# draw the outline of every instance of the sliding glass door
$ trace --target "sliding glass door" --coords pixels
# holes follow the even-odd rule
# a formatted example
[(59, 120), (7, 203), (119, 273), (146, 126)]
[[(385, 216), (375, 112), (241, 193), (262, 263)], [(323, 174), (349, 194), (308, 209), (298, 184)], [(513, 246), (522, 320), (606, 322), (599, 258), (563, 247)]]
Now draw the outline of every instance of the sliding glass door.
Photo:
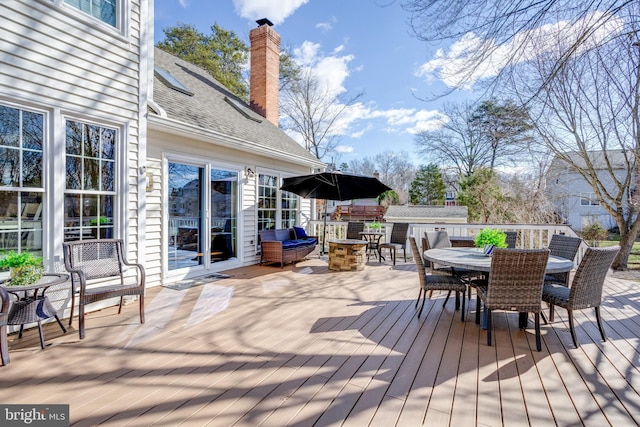
[(168, 225), (169, 235), (167, 249), (168, 270), (177, 270), (203, 266), (207, 267), (214, 263), (236, 258), (237, 254), (238, 214), (238, 172), (214, 167), (210, 165), (192, 165), (174, 162), (168, 162)]

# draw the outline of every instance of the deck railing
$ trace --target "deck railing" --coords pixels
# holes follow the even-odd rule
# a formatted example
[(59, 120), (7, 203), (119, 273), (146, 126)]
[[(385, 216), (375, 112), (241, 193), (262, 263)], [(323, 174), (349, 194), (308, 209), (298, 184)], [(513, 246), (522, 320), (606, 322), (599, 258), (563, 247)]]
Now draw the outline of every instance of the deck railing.
[[(409, 227), (409, 236), (414, 236), (419, 246), (424, 232), (438, 230), (444, 230), (451, 236), (459, 236), (472, 237), (481, 230), (485, 228), (493, 228), (518, 232), (517, 247), (526, 249), (547, 247), (553, 234), (562, 234), (570, 236), (579, 237), (575, 231), (568, 225), (556, 224), (498, 224), (478, 223), (474, 224), (448, 223), (411, 223)], [(327, 221), (324, 239), (343, 239), (346, 235), (347, 221)], [(324, 226), (323, 221), (309, 221), (307, 233), (319, 236), (321, 246)], [(387, 222), (381, 222), (381, 231), (386, 233), (387, 242), (390, 237), (393, 223)], [(578, 265), (588, 245), (583, 242), (574, 262)], [(371, 223), (365, 223), (365, 230), (368, 230)], [(406, 251), (410, 252), (409, 244)]]

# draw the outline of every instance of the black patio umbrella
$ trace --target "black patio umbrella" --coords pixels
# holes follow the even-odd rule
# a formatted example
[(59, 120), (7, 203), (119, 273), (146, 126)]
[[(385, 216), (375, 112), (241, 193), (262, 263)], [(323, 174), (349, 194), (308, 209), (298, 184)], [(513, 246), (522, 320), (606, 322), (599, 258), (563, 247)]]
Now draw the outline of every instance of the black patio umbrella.
[[(310, 198), (341, 201), (365, 198), (375, 198), (386, 191), (392, 189), (381, 182), (377, 178), (368, 176), (344, 173), (336, 171), (313, 174), (284, 178), (281, 190), (291, 192), (306, 198)], [(323, 239), (322, 253), (324, 253), (324, 235), (326, 228), (326, 202), (323, 229)]]

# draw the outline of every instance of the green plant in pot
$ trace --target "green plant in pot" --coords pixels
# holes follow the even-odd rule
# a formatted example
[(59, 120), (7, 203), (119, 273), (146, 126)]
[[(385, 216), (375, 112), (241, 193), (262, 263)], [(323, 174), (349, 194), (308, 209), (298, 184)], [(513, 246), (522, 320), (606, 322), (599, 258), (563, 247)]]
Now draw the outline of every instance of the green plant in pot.
[(474, 238), (474, 244), (476, 247), (483, 248), (483, 252), (487, 255), (491, 255), (492, 252), (495, 247), (501, 248), (505, 248), (508, 246), (506, 242), (506, 234), (504, 231), (497, 229), (485, 228), (478, 233)]
[(376, 221), (369, 223), (369, 229), (375, 231), (380, 231), (381, 227), (381, 226), (380, 222)]
[(44, 272), (44, 268), (41, 257), (36, 256), (26, 251), (20, 253), (13, 251), (11, 251), (5, 254), (4, 258), (0, 259), (0, 268), (10, 270), (10, 286), (25, 286), (30, 285), (38, 281), (42, 276)]

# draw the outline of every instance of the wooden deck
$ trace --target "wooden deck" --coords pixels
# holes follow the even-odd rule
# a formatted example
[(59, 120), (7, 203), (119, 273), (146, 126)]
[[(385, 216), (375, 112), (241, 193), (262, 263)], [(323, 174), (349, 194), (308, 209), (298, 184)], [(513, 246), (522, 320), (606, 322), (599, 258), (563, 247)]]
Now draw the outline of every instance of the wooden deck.
[(0, 368), (0, 402), (27, 404), (70, 404), (71, 425), (79, 426), (233, 426), (421, 426), (549, 426), (627, 426), (640, 424), (640, 284), (611, 278), (607, 282), (603, 314), (609, 341), (602, 343), (591, 311), (575, 314), (581, 348), (573, 348), (564, 310), (557, 310), (555, 325), (542, 325), (543, 351), (536, 352), (533, 330), (517, 328), (517, 313), (496, 313), (494, 347), (487, 347), (485, 332), (474, 324), (474, 301), (467, 310), (467, 320), (462, 323), (451, 299), (443, 310), (444, 293), (432, 297), (419, 320), (414, 304), (419, 288), (414, 264), (400, 261), (395, 268), (372, 261), (363, 271), (329, 272), (325, 261), (314, 258), (292, 267), (257, 266), (228, 271), (230, 278), (179, 289), (160, 287), (148, 289), (145, 325), (138, 324), (137, 304), (128, 304), (119, 317), (115, 307), (88, 315), (86, 338), (79, 342), (76, 326), (64, 335), (55, 323), (45, 326), (46, 350), (39, 349), (37, 329), (30, 329), (22, 339), (10, 335), (10, 365)]

